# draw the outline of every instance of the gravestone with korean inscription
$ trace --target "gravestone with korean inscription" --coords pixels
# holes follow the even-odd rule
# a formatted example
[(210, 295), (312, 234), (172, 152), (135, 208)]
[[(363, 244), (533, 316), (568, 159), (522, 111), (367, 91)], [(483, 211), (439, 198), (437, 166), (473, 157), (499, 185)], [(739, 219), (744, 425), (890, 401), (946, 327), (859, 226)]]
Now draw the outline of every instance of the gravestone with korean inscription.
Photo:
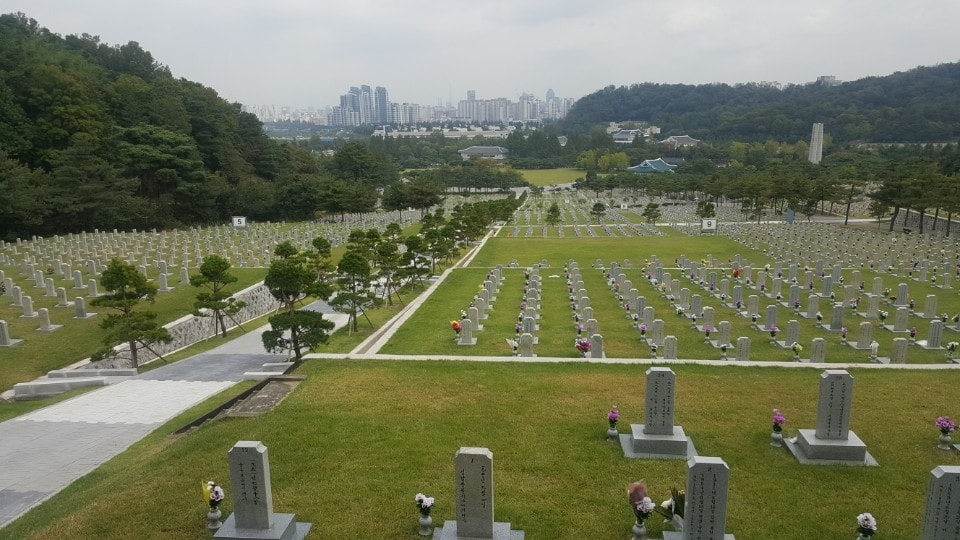
[(524, 540), (524, 532), (512, 530), (510, 523), (494, 522), (494, 491), (493, 454), (488, 448), (462, 447), (456, 452), (454, 465), (456, 502), (456, 520), (448, 520), (434, 531), (434, 538), (440, 540), (477, 539), (506, 540)]
[(921, 540), (952, 540), (960, 538), (960, 466), (937, 466), (931, 473), (930, 483), (928, 488)]
[(238, 441), (228, 453), (231, 488), (230, 494), (233, 511), (214, 536), (218, 539), (233, 540), (249, 539), (253, 538), (263, 540), (302, 540), (311, 529), (312, 523), (296, 522), (295, 513), (273, 513), (271, 479), (267, 447), (259, 441)]
[(675, 374), (671, 369), (663, 367), (651, 367), (646, 371), (645, 424), (631, 424), (631, 434), (621, 434), (621, 444), (625, 457), (636, 458), (684, 459), (697, 455), (692, 441), (685, 434), (681, 426), (674, 425), (675, 383)]
[(663, 536), (664, 540), (734, 540), (734, 535), (725, 533), (730, 468), (720, 457), (695, 456), (688, 460), (687, 465), (686, 496), (682, 532), (664, 531)]
[(853, 377), (845, 370), (825, 370), (820, 376), (816, 429), (799, 429), (795, 439), (785, 441), (789, 449), (802, 464), (837, 464), (867, 466), (878, 466), (877, 462), (867, 451), (866, 444), (849, 428), (851, 415), (853, 392)]

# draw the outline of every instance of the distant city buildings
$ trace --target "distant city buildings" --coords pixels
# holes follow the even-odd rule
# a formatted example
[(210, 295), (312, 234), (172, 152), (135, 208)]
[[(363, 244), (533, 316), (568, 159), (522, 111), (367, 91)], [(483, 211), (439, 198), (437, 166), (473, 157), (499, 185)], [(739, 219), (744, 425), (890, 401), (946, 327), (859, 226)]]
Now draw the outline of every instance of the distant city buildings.
[(482, 123), (534, 122), (565, 118), (576, 99), (558, 97), (553, 89), (547, 90), (544, 101), (528, 93), (522, 93), (517, 103), (506, 98), (478, 99), (474, 90), (468, 90), (466, 99), (459, 102), (456, 107), (428, 106), (411, 103), (390, 102), (387, 88), (362, 85), (350, 87), (348, 93), (341, 96), (338, 105), (321, 109), (298, 110), (287, 107), (265, 106), (245, 106), (244, 111), (254, 114), (263, 122), (297, 121), (336, 126), (385, 125), (403, 126), (426, 122), (449, 121), (460, 121)]

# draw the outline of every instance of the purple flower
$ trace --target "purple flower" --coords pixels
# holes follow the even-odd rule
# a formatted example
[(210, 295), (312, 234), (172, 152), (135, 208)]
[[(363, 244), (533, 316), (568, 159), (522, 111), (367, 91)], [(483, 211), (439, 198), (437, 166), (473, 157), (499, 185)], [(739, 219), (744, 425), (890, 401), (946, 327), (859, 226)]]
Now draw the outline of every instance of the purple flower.
[(608, 421), (611, 428), (616, 428), (616, 424), (618, 421), (620, 416), (618, 410), (618, 406), (614, 405), (611, 410), (608, 414)]
[(779, 432), (782, 430), (782, 426), (786, 421), (785, 417), (784, 417), (779, 409), (773, 409), (773, 416), (772, 420), (773, 424), (773, 429), (775, 432)]
[(956, 426), (955, 422), (951, 420), (949, 416), (942, 416), (937, 419), (935, 426), (940, 429), (941, 433), (945, 435), (955, 430)]

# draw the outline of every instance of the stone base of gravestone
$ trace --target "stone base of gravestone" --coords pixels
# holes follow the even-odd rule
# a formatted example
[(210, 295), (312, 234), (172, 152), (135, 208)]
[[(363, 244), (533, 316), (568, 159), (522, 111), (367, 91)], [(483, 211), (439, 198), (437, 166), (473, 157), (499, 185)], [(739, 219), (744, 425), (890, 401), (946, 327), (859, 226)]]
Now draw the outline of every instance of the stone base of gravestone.
[(800, 429), (797, 436), (791, 439), (783, 439), (787, 447), (801, 464), (820, 465), (878, 466), (877, 461), (867, 452), (866, 445), (851, 429), (846, 440), (834, 439), (822, 439), (816, 437), (816, 429)]
[(631, 424), (631, 434), (620, 434), (620, 441), (625, 457), (630, 458), (657, 459), (687, 459), (698, 455), (692, 440), (686, 436), (682, 426), (673, 426), (673, 434), (666, 435), (650, 434), (643, 433), (644, 424)]
[(859, 350), (870, 350), (870, 343), (866, 343), (860, 344), (856, 341), (845, 341), (840, 344), (844, 344), (852, 348)]
[(14, 347), (18, 345), (24, 341), (21, 339), (14, 339), (10, 338), (6, 343), (0, 344), (0, 348), (9, 348)]
[(50, 325), (38, 327), (36, 330), (39, 332), (46, 333), (53, 332), (63, 327), (63, 325), (48, 324)]
[(296, 522), (295, 514), (273, 513), (273, 527), (265, 529), (237, 528), (235, 513), (228, 517), (212, 538), (223, 540), (303, 540), (311, 529), (313, 523)]
[(477, 343), (477, 338), (473, 337), (469, 338), (462, 337), (457, 339), (457, 346), (475, 346)]
[(884, 324), (883, 323), (882, 328), (892, 333), (896, 333), (901, 334), (909, 333), (909, 329), (907, 328), (902, 329), (904, 330), (896, 330), (894, 325), (890, 324)]
[(928, 350), (943, 350), (946, 349), (942, 346), (930, 347), (927, 340), (919, 340), (915, 342), (914, 343), (914, 344)]
[[(525, 536), (524, 531), (512, 530), (510, 522), (493, 522), (493, 534), (489, 540), (524, 540)], [(469, 540), (475, 540), (475, 537), (460, 537), (457, 533), (457, 522), (454, 520), (446, 520), (442, 527), (436, 528), (432, 538), (435, 540), (464, 540), (469, 538)]]

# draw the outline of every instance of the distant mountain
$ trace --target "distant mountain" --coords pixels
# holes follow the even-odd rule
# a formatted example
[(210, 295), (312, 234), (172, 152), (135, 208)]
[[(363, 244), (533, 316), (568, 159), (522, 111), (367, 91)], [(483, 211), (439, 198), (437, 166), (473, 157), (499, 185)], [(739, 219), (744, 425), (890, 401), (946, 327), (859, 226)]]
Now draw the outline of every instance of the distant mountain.
[(856, 141), (879, 142), (955, 142), (960, 136), (960, 63), (950, 63), (927, 67), (922, 67), (881, 77), (870, 77), (833, 86), (814, 84), (788, 86), (782, 90), (757, 84), (728, 85), (724, 84), (693, 85), (645, 83), (619, 87), (610, 86), (578, 100), (567, 116), (566, 123), (571, 126), (630, 120), (647, 121), (662, 128), (665, 134), (685, 133), (699, 139), (718, 140), (763, 141), (769, 139), (790, 142), (809, 139), (812, 122), (822, 122), (835, 143)]

